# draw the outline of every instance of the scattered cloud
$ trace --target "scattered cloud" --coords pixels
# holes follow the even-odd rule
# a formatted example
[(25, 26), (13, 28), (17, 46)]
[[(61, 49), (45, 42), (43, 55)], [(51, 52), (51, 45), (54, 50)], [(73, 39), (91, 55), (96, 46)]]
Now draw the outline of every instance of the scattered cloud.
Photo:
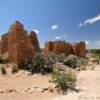
[(53, 25), (52, 24), (51, 29), (54, 30), (58, 29), (59, 26), (57, 25)]
[(86, 45), (89, 45), (90, 43), (90, 41), (86, 41), (88, 40), (85, 41)]
[(80, 22), (78, 25), (80, 27), (84, 25)]
[(55, 39), (56, 40), (62, 39), (62, 37), (60, 36), (56, 36)]
[(67, 37), (67, 35), (65, 34), (60, 35), (62, 36), (57, 36), (53, 39), (58, 40), (63, 39)]
[(37, 33), (35, 34), (38, 34), (40, 32), (36, 29), (32, 30)]
[(80, 22), (79, 25), (80, 27), (88, 24), (93, 24), (97, 22), (98, 21), (100, 21), (100, 14), (92, 18), (88, 19), (83, 22)]
[(100, 41), (96, 41), (96, 43), (95, 44), (100, 46)]
[(62, 35), (64, 39), (65, 38), (68, 36), (65, 34)]
[(94, 41), (85, 41), (87, 48), (95, 48), (93, 49), (98, 48), (100, 49), (100, 40), (96, 40)]

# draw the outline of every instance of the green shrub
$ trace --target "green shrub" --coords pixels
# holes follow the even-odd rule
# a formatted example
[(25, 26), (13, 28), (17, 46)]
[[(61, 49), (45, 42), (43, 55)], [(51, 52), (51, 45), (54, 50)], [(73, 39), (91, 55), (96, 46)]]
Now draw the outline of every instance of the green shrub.
[(88, 62), (89, 61), (85, 58), (78, 58), (77, 63), (77, 65), (78, 67), (87, 66)]
[(79, 68), (83, 66), (86, 66), (88, 64), (88, 60), (85, 58), (78, 58), (77, 56), (73, 55), (69, 55), (64, 61), (63, 63), (68, 66), (72, 68)]
[(50, 65), (55, 63), (56, 61), (56, 59), (57, 55), (53, 53), (49, 53), (49, 54), (45, 56), (45, 60), (47, 65)]
[(17, 64), (13, 64), (12, 67), (12, 73), (17, 73), (18, 71), (18, 65)]
[(65, 72), (61, 73), (59, 71), (55, 71), (54, 73), (53, 71), (52, 77), (56, 85), (56, 87), (58, 92), (66, 93), (68, 89), (76, 90), (73, 88), (75, 88), (76, 82), (76, 75), (70, 71), (66, 73)]
[(32, 60), (32, 63), (28, 64), (28, 66), (32, 74), (36, 72), (36, 73), (41, 72), (43, 75), (45, 62), (44, 55), (41, 53), (36, 53)]
[(33, 62), (28, 64), (28, 68), (29, 68), (32, 74), (38, 72), (42, 73), (40, 74), (45, 74), (47, 72), (52, 72), (53, 70), (53, 65), (54, 63), (63, 61), (64, 57), (65, 57), (64, 54), (59, 55), (52, 53), (47, 54), (49, 55), (45, 55), (41, 53), (36, 53), (32, 60), (32, 61)]
[(57, 55), (57, 61), (55, 62), (63, 62), (66, 57), (65, 54), (62, 53), (62, 54)]
[(96, 57), (93, 59), (93, 63), (100, 64), (100, 59)]
[(53, 70), (53, 64), (57, 62), (62, 62), (65, 57), (65, 55), (64, 54), (58, 55), (54, 53), (50, 53), (47, 55), (45, 55), (41, 53), (36, 53), (31, 62), (32, 63), (28, 63), (28, 70), (29, 68), (32, 74), (35, 73), (39, 73), (40, 72), (42, 74), (49, 73), (47, 72), (52, 72)]
[(7, 74), (7, 72), (5, 66), (1, 66), (1, 73), (4, 74), (2, 75)]
[(62, 63), (55, 63), (53, 66), (53, 71), (65, 71), (66, 69), (66, 65), (65, 65)]
[(65, 55), (64, 54), (60, 54), (50, 53), (46, 56), (46, 60), (50, 63), (54, 63), (53, 64), (57, 62), (63, 62), (64, 58), (65, 60)]
[(52, 72), (53, 70), (53, 65), (58, 62), (63, 62), (63, 61), (65, 57), (65, 55), (63, 54), (58, 55), (54, 53), (50, 53), (46, 56), (45, 56), (44, 60), (45, 58), (45, 64), (48, 72)]
[(78, 67), (77, 62), (77, 57), (73, 55), (69, 55), (64, 61), (64, 64), (70, 66), (68, 67), (77, 68)]
[(96, 55), (100, 55), (100, 49), (91, 49), (90, 52)]
[(91, 49), (90, 52), (92, 53), (94, 58), (95, 58), (95, 61), (98, 65), (99, 64), (100, 56), (100, 49)]
[(45, 64), (48, 72), (52, 72), (53, 68), (53, 64), (57, 62), (57, 56), (59, 56), (53, 53), (48, 53), (50, 54), (46, 55), (44, 59), (45, 59)]

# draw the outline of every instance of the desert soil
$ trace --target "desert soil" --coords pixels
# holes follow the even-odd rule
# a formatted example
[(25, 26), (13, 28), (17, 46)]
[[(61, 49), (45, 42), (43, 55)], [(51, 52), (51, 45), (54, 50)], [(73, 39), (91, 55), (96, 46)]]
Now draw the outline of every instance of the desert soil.
[(36, 75), (29, 76), (27, 72), (23, 71), (20, 71), (16, 74), (11, 75), (11, 74), (8, 73), (8, 75), (0, 75), (0, 100), (100, 100), (100, 66), (98, 66), (94, 69), (96, 70), (90, 70), (82, 71), (78, 74), (77, 79), (78, 79), (77, 83), (77, 87), (76, 88), (80, 89), (80, 92), (78, 93), (74, 92), (70, 92), (66, 95), (59, 95), (55, 92), (53, 93), (47, 90), (48, 86), (50, 88), (52, 88), (54, 84), (51, 81), (50, 83), (51, 78), (50, 75), (43, 76), (39, 74), (34, 74)]

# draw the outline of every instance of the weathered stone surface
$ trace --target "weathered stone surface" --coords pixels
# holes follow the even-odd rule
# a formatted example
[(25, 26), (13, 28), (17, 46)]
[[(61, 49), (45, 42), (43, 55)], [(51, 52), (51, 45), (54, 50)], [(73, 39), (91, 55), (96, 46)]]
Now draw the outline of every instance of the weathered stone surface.
[(64, 41), (56, 41), (55, 44), (53, 52), (58, 54), (65, 53), (66, 56), (72, 53), (73, 53), (72, 46), (68, 43), (67, 43)]
[(2, 39), (1, 44), (1, 53), (3, 53), (7, 52), (8, 48), (8, 41), (7, 34), (4, 34), (3, 36), (2, 34), (1, 41)]
[(86, 53), (86, 49), (85, 42), (75, 43), (73, 44), (67, 43), (64, 41), (53, 41), (55, 42), (51, 41), (50, 42), (46, 42), (45, 44), (44, 53), (47, 54), (50, 52), (55, 52), (53, 53), (59, 54), (64, 53), (67, 57), (69, 54), (73, 54), (79, 57), (85, 57)]
[(39, 49), (39, 44), (36, 33), (33, 31), (31, 31), (29, 37), (30, 40), (32, 45), (33, 46), (35, 51), (37, 52)]
[(82, 42), (78, 43), (72, 44), (73, 52), (76, 56), (81, 57), (85, 57), (86, 55), (86, 47), (85, 42)]
[(31, 33), (29, 36), (26, 30), (24, 30), (24, 28), (22, 24), (20, 22), (16, 21), (10, 28), (8, 32), (6, 34), (2, 36), (1, 43), (1, 48), (2, 54), (6, 52), (8, 52), (8, 53), (10, 57), (10, 62), (17, 63), (19, 66), (23, 64), (26, 59), (30, 59), (34, 56), (34, 52), (35, 54), (36, 50), (39, 50), (39, 45), (36, 34), (35, 32), (31, 32)]
[(44, 53), (47, 54), (50, 52), (53, 52), (55, 43), (51, 41), (45, 43), (45, 48), (43, 50)]

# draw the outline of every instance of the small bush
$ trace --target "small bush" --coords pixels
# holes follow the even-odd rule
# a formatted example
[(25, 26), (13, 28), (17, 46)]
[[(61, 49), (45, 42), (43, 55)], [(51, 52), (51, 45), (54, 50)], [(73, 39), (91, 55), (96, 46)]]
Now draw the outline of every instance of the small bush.
[(7, 74), (7, 72), (5, 66), (1, 66), (1, 73), (4, 74), (2, 75)]
[(97, 64), (98, 66), (100, 63), (100, 58), (98, 57), (94, 57), (94, 60), (93, 58), (92, 62)]
[(53, 66), (53, 71), (56, 72), (54, 71), (61, 72), (65, 72), (66, 70), (66, 72), (70, 70), (71, 70), (73, 69), (67, 66), (62, 63), (55, 63)]
[(91, 49), (90, 52), (95, 55), (98, 56), (100, 56), (100, 49)]
[(28, 64), (28, 66), (32, 74), (35, 73), (41, 72), (43, 75), (44, 71), (44, 67), (45, 63), (44, 55), (42, 53), (38, 53), (33, 57), (32, 62), (33, 63)]
[(61, 90), (62, 93), (66, 93), (68, 89), (74, 90), (74, 88), (76, 84), (76, 78), (75, 74), (74, 74), (71, 72), (70, 71), (67, 73), (64, 72), (62, 73), (55, 71), (57, 72), (53, 72), (52, 77), (56, 85), (57, 91), (60, 92)]
[(88, 62), (89, 61), (85, 58), (78, 58), (77, 61), (77, 67), (79, 68), (85, 66), (87, 66)]
[(73, 55), (69, 55), (64, 61), (64, 64), (70, 66), (68, 67), (77, 68), (78, 67), (77, 62), (77, 57)]
[(12, 73), (17, 73), (18, 71), (18, 65), (17, 64), (13, 64), (12, 67)]
[(41, 53), (36, 53), (31, 62), (32, 63), (28, 63), (28, 70), (29, 68), (32, 74), (35, 73), (39, 73), (40, 72), (42, 74), (49, 73), (53, 71), (53, 64), (57, 62), (62, 62), (65, 56), (63, 55), (65, 54), (58, 55), (54, 53), (50, 53), (47, 55), (45, 55)]
[(45, 58), (45, 65), (46, 65), (49, 72), (52, 72), (53, 70), (53, 65), (58, 62), (63, 62), (63, 61), (65, 57), (65, 55), (63, 54), (58, 55), (54, 53), (49, 53)]
[(52, 53), (50, 53), (47, 55), (46, 56), (41, 53), (37, 53), (34, 57), (33, 56), (32, 63), (27, 65), (29, 65), (28, 69), (29, 68), (32, 74), (37, 72), (41, 72), (39, 73), (44, 74), (48, 72), (52, 72), (53, 70), (53, 64), (57, 62), (61, 62), (63, 60), (64, 56), (63, 54), (59, 55)]
[(46, 56), (48, 59), (48, 60), (54, 63), (59, 62), (63, 62), (63, 61), (65, 58), (65, 54), (61, 53), (63, 54), (61, 54), (50, 53)]
[(79, 68), (85, 66), (87, 66), (88, 62), (89, 61), (85, 58), (78, 58), (77, 56), (73, 55), (69, 55), (64, 61), (63, 63), (68, 66), (75, 69), (75, 68)]
[(57, 59), (57, 55), (53, 53), (48, 53), (50, 54), (46, 55), (45, 59), (44, 57), (45, 61), (45, 64), (47, 72), (52, 72), (53, 70), (53, 64), (56, 63)]

